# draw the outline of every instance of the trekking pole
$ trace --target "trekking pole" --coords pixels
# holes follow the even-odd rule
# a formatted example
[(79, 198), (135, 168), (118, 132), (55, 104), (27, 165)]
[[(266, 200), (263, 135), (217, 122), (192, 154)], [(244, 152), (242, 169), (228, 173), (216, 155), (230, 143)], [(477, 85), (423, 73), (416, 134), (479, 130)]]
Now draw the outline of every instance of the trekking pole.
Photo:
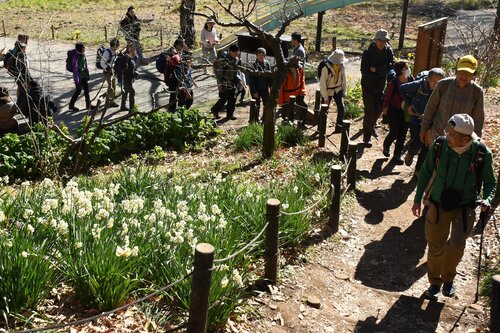
[(478, 302), (479, 285), (480, 281), (481, 265), (482, 254), (483, 240), (484, 229), (486, 224), (488, 215), (489, 213), (489, 208), (488, 210), (480, 212), (479, 220), (480, 228), (481, 228), (480, 245), (478, 264), (477, 275), (477, 281), (475, 297), (474, 303)]

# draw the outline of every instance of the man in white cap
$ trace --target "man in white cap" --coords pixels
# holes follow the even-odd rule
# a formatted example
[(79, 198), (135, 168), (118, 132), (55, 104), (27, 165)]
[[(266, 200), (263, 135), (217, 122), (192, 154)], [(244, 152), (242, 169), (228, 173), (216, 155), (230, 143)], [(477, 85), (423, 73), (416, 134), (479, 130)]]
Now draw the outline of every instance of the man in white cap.
[(388, 73), (392, 66), (394, 59), (392, 48), (387, 44), (390, 39), (387, 31), (383, 29), (379, 29), (376, 33), (372, 43), (369, 45), (368, 49), (363, 52), (361, 63), (361, 69), (362, 75), (361, 84), (363, 96), (364, 111), (363, 126), (363, 140), (366, 147), (372, 147), (371, 139), (377, 119), (380, 117), (382, 110), (382, 102), (384, 89), (386, 85), (386, 78)]
[(477, 136), (474, 132), (474, 120), (467, 114), (455, 114), (447, 121), (446, 138), (440, 137), (433, 143), (422, 167), (412, 209), (413, 214), (417, 217), (421, 215), (421, 203), (424, 193), (429, 202), (428, 210), (425, 216), (425, 234), (428, 244), (427, 266), (430, 285), (424, 294), (431, 299), (437, 299), (442, 285), (442, 295), (452, 297), (455, 293), (453, 282), (456, 275), (456, 269), (462, 258), (464, 251), (466, 239), (470, 235), (475, 219), (475, 209), (482, 182), (483, 186), (481, 205), (481, 211), (487, 211), (494, 196), (496, 182), (494, 172), (492, 153), (485, 145), (477, 140)]
[(477, 60), (470, 54), (460, 58), (457, 65), (456, 76), (440, 80), (433, 91), (424, 112), (420, 134), (420, 140), (428, 145), (438, 136), (442, 135), (447, 125), (447, 120), (454, 114), (465, 113), (471, 116), (475, 124), (474, 130), (477, 135), (481, 136), (484, 120), (484, 93), (482, 88), (477, 84), (473, 80), (478, 64)]
[(335, 50), (327, 59), (327, 61), (321, 70), (320, 77), (320, 90), (322, 98), (322, 103), (330, 105), (332, 98), (335, 102), (337, 107), (337, 114), (335, 132), (339, 132), (342, 130), (342, 126), (344, 111), (344, 95), (347, 89), (347, 83), (344, 63), (348, 61), (342, 50)]

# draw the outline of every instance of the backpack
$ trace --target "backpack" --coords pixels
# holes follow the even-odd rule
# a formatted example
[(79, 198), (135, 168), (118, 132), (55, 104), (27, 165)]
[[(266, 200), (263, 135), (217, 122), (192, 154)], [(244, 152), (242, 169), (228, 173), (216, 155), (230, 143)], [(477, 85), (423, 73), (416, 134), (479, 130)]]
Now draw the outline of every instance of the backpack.
[(157, 58), (155, 63), (157, 71), (163, 74), (165, 71), (165, 67), (167, 64), (167, 60), (168, 62), (167, 56), (165, 52), (162, 52)]
[[(484, 164), (484, 158), (486, 155), (487, 150), (486, 146), (483, 142), (479, 142), (479, 144), (474, 161), (470, 164), (469, 170), (476, 173), (476, 177), (477, 193), (479, 193), (481, 189), (482, 184), (481, 180), (481, 176)], [(446, 138), (445, 136), (440, 136), (435, 139), (434, 148), (436, 152), (434, 155), (434, 168), (438, 168), (437, 167), (439, 163), (442, 150), (443, 143)]]
[(72, 49), (67, 51), (66, 66), (66, 70), (69, 72), (73, 73), (72, 59), (75, 53), (77, 52), (76, 49)]
[(328, 62), (328, 60), (327, 58), (323, 58), (318, 65), (317, 70), (317, 75), (318, 81), (321, 77), (322, 69), (326, 66), (327, 69), (330, 75), (332, 75), (332, 72), (329, 66), (327, 66)]
[(101, 59), (102, 61), (104, 52), (108, 50), (102, 45), (97, 49), (96, 54), (96, 64), (95, 62), (96, 68), (97, 68), (102, 70), (103, 68), (101, 64)]
[(4, 67), (8, 72), (11, 76), (15, 77), (19, 74), (16, 68), (16, 56), (14, 56), (13, 52), (12, 54), (13, 50), (9, 50), (3, 57)]

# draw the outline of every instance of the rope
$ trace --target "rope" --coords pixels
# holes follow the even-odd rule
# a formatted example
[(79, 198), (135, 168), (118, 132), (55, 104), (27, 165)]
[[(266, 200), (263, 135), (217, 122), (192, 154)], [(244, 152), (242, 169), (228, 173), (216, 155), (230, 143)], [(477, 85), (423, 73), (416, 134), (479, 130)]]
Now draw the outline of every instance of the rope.
[(283, 215), (288, 216), (296, 215), (305, 213), (311, 210), (319, 204), (324, 198), (328, 193), (328, 191), (325, 191), (323, 195), (319, 198), (319, 200), (309, 207), (297, 212), (281, 212)]
[(328, 136), (325, 136), (325, 137), (336, 149), (340, 151), (340, 149), (334, 144), (336, 143), (334, 143), (330, 140)]
[[(183, 281), (192, 275), (192, 271), (183, 277), (166, 286), (165, 286), (154, 292), (138, 299), (130, 303), (117, 308), (113, 310), (107, 311), (97, 315), (67, 323), (53, 325), (42, 328), (30, 329), (21, 331), (16, 333), (32, 333), (59, 329), (72, 326), (78, 326), (115, 313), (123, 310), (142, 302), (155, 296)], [(174, 330), (180, 329), (182, 327), (178, 327)], [(14, 333), (14, 331), (10, 331), (9, 333)]]
[(345, 170), (341, 175), (341, 177), (343, 177), (347, 175), (347, 172), (350, 165), (352, 161), (352, 157), (351, 159), (349, 159), (346, 165), (346, 169)]
[(212, 262), (217, 263), (223, 263), (228, 261), (234, 258), (240, 254), (248, 248), (254, 245), (255, 245), (256, 241), (260, 238), (266, 229), (269, 224), (269, 222), (267, 222), (263, 228), (259, 233), (258, 235), (242, 248), (235, 253), (225, 258), (220, 259), (216, 259)]

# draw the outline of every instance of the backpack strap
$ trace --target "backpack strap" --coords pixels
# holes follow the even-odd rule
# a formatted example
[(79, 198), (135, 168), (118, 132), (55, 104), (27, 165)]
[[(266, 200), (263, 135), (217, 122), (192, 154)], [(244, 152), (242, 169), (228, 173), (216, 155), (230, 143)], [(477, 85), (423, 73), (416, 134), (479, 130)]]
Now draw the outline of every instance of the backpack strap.
[(482, 173), (484, 165), (484, 159), (486, 155), (487, 151), (486, 145), (482, 142), (479, 142), (478, 148), (476, 152), (474, 160), (471, 163), (469, 167), (469, 172), (474, 172), (476, 176), (476, 190), (478, 194), (480, 193), (482, 185)]
[(435, 151), (434, 158), (434, 168), (438, 168), (437, 167), (439, 164), (440, 160), (440, 156), (442, 152), (442, 148), (445, 138), (445, 136), (440, 136), (435, 139), (434, 147)]

